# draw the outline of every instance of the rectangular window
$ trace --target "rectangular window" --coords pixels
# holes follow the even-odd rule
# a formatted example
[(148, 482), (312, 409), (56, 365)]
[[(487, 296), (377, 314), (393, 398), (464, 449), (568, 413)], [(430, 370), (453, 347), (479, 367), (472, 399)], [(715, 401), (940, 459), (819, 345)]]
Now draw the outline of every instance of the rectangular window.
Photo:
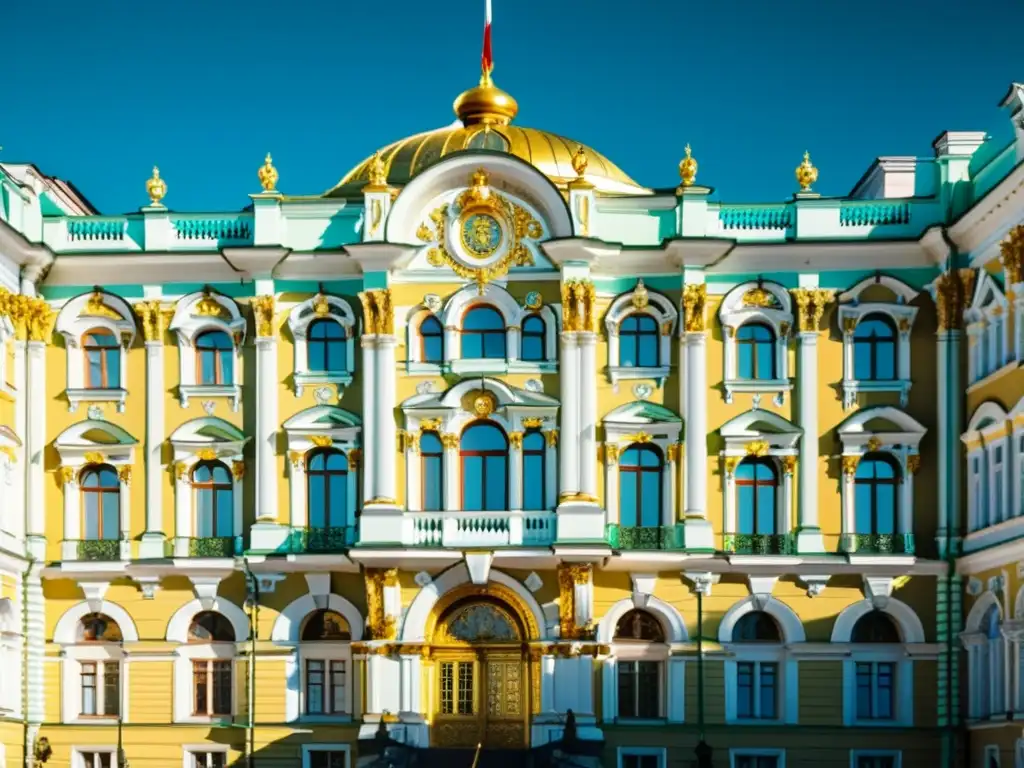
[(620, 754), (620, 768), (661, 768), (662, 755), (646, 753), (645, 754), (627, 753)]
[(106, 662), (82, 662), (81, 667), (81, 715), (86, 716), (116, 716), (119, 711), (119, 694), (120, 690), (119, 663), (114, 661)]
[(423, 474), (422, 482), (423, 506), (423, 511), (441, 511), (443, 507), (443, 483), (442, 453), (423, 453), (421, 457), (422, 461), (421, 470)]
[(1000, 443), (992, 447), (990, 459), (991, 463), (992, 505), (992, 524), (1000, 522), (1007, 518), (1005, 514), (1005, 478), (1003, 456), (1003, 447)]
[(857, 719), (868, 720), (890, 720), (894, 717), (895, 699), (895, 664), (891, 662), (856, 662), (856, 705)]
[(660, 717), (660, 692), (659, 681), (661, 663), (653, 661), (619, 661), (617, 665), (618, 673), (618, 717), (625, 718), (655, 719)]
[(774, 662), (737, 662), (737, 684), (736, 715), (738, 719), (775, 719), (779, 716), (777, 712), (778, 690), (778, 664)]
[(81, 663), (81, 691), (82, 695), (81, 712), (84, 715), (88, 715), (93, 716), (99, 714), (98, 672), (96, 662)]
[(213, 752), (191, 752), (193, 768), (225, 768), (227, 754), (223, 751), (217, 751)]
[(232, 662), (228, 660), (194, 660), (193, 665), (194, 715), (230, 715), (232, 707)]
[(743, 755), (733, 755), (733, 764), (734, 768), (779, 768), (780, 764), (780, 759), (778, 755), (741, 754)]
[(525, 480), (523, 490), (523, 510), (541, 510), (546, 509), (545, 498), (545, 457), (543, 451), (523, 451), (523, 476)]
[(898, 755), (894, 753), (889, 754), (855, 754), (855, 768), (898, 768)]
[(345, 768), (346, 764), (346, 754), (344, 751), (323, 749), (311, 749), (308, 754), (309, 756), (309, 768)]
[(441, 683), (441, 714), (473, 715), (475, 710), (474, 701), (474, 662), (445, 662), (440, 665)]
[(345, 662), (341, 660), (307, 660), (305, 669), (306, 673), (306, 686), (305, 699), (306, 713), (311, 715), (336, 714), (345, 712)]
[(113, 762), (113, 753), (110, 751), (94, 751), (90, 752), (80, 752), (81, 768), (111, 768)]

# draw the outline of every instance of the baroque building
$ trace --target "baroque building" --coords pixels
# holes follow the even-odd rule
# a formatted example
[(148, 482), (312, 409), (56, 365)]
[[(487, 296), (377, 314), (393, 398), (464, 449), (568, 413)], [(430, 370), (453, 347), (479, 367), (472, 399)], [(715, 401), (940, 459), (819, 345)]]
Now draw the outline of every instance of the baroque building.
[(943, 132), (930, 158), (880, 157), (846, 197), (820, 197), (810, 156), (796, 168), (797, 192), (785, 202), (738, 206), (713, 199), (687, 146), (677, 188), (645, 188), (590, 146), (514, 122), (516, 102), (485, 76), (454, 103), (461, 123), (385, 145), (321, 195), (284, 195), (269, 154), (244, 211), (186, 214), (167, 207), (176, 183), (153, 172), (139, 213), (103, 216), (72, 186), (28, 164), (0, 163), (0, 764), (81, 768), (219, 768), (242, 759), (315, 768), (355, 768), (374, 733), (420, 749), (538, 749), (574, 734), (591, 761), (626, 768), (712, 765), (724, 768), (1022, 766), (1024, 591), (1020, 526), (1024, 524), (1024, 202), (1024, 86), (1013, 85), (1004, 102), (1010, 119), (992, 132)]

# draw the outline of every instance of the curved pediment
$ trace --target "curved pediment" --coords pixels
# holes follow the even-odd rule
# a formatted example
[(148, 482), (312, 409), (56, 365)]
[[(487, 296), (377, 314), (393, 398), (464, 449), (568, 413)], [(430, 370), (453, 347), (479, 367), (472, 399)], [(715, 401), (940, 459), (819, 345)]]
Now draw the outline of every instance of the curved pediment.
[(887, 433), (921, 437), (927, 432), (926, 428), (907, 414), (892, 406), (879, 406), (858, 411), (842, 423), (837, 430), (840, 436), (846, 436), (858, 434), (870, 434), (875, 435)]
[(169, 439), (174, 444), (206, 445), (223, 444), (235, 444), (244, 443), (247, 439), (243, 432), (236, 426), (220, 418), (209, 416), (192, 420), (180, 426), (172, 433)]
[(727, 438), (756, 438), (768, 435), (793, 435), (798, 436), (802, 434), (802, 429), (783, 417), (770, 411), (755, 409), (739, 415), (720, 427), (720, 434)]
[(419, 394), (405, 400), (401, 407), (405, 410), (413, 409), (444, 410), (464, 408), (466, 404), (464, 400), (475, 393), (485, 392), (494, 396), (496, 410), (511, 406), (519, 406), (535, 408), (556, 407), (560, 404), (556, 399), (542, 393), (514, 387), (493, 378), (474, 378), (461, 381), (442, 393), (433, 393)]
[(340, 407), (328, 405), (317, 405), (299, 412), (284, 422), (283, 427), (285, 431), (314, 431), (319, 432), (360, 427), (362, 422), (358, 416)]
[(682, 420), (680, 416), (661, 405), (644, 401), (635, 401), (617, 407), (606, 415), (602, 421), (606, 424), (618, 424), (626, 426), (660, 424), (679, 424)]
[(138, 445), (138, 440), (124, 429), (107, 421), (96, 419), (89, 419), (71, 426), (66, 429), (54, 440), (54, 444), (58, 449), (71, 448), (89, 449), (94, 448), (104, 448), (112, 446), (123, 446), (128, 447)]

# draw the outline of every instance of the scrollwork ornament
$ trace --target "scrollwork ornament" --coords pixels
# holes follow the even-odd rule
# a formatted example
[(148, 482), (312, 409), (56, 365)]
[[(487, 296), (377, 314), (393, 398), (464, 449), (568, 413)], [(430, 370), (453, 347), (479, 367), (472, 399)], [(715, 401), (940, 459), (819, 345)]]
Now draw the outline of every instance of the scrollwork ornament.
[(849, 478), (855, 475), (861, 457), (854, 455), (845, 455), (841, 457), (842, 473)]

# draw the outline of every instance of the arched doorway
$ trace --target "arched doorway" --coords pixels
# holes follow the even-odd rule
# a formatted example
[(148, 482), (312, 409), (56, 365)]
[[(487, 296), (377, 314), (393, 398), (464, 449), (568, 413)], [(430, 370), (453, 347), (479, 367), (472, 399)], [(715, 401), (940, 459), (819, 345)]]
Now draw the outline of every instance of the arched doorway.
[(531, 674), (527, 642), (533, 633), (520, 614), (504, 600), (492, 594), (478, 593), (445, 601), (446, 605), (439, 605), (430, 637), (432, 713), (431, 742), (434, 747), (475, 747), (478, 742), (489, 748), (522, 748), (527, 746), (530, 710)]

